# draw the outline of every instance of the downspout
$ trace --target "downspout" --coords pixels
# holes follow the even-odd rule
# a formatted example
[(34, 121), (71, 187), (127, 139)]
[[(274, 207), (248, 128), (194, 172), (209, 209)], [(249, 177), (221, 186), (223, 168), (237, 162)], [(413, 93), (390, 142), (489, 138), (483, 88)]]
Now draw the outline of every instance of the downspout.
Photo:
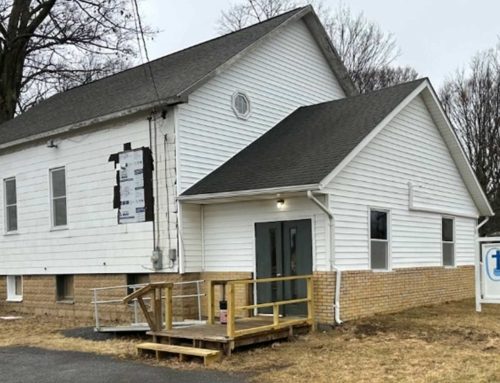
[(326, 206), (313, 195), (312, 191), (308, 190), (307, 193), (307, 197), (319, 207), (320, 209), (326, 213), (329, 219), (330, 237), (330, 269), (336, 271), (336, 284), (334, 302), (334, 314), (335, 322), (339, 325), (343, 323), (340, 317), (340, 299), (341, 277), (341, 269), (335, 266), (335, 262), (334, 251), (335, 251), (334, 244), (335, 224), (334, 215), (330, 208)]

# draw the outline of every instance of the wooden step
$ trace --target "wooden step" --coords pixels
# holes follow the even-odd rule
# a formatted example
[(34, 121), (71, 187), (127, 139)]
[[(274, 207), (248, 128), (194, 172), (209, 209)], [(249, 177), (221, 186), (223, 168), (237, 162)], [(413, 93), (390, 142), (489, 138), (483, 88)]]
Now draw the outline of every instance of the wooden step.
[(208, 349), (182, 346), (174, 345), (170, 345), (157, 343), (145, 342), (137, 345), (137, 349), (139, 354), (146, 350), (155, 351), (158, 359), (159, 357), (159, 353), (163, 352), (166, 353), (179, 354), (180, 360), (184, 360), (183, 356), (187, 355), (191, 356), (202, 357), (204, 361), (204, 365), (206, 366), (215, 360), (219, 360), (221, 355), (220, 351)]

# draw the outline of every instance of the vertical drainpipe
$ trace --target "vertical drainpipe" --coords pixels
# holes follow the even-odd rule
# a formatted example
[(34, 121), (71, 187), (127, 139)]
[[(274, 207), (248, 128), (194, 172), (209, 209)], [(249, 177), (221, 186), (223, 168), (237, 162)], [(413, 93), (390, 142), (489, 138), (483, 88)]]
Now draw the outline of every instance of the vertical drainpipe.
[(307, 193), (307, 197), (313, 202), (322, 210), (326, 213), (329, 219), (329, 224), (330, 232), (329, 230), (330, 242), (330, 270), (336, 270), (336, 281), (335, 296), (333, 304), (334, 306), (334, 316), (336, 324), (341, 324), (343, 323), (340, 317), (340, 303), (341, 273), (341, 269), (335, 266), (335, 257), (334, 253), (335, 249), (334, 245), (335, 231), (335, 222), (333, 213), (330, 208), (326, 206), (313, 195), (312, 191), (308, 190)]

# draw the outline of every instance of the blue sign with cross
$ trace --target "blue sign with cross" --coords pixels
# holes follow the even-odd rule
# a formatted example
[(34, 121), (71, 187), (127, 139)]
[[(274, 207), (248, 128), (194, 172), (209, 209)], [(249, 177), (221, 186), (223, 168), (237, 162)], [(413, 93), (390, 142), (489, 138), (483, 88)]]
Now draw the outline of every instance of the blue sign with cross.
[(500, 249), (490, 249), (487, 253), (484, 260), (488, 277), (493, 281), (500, 281)]

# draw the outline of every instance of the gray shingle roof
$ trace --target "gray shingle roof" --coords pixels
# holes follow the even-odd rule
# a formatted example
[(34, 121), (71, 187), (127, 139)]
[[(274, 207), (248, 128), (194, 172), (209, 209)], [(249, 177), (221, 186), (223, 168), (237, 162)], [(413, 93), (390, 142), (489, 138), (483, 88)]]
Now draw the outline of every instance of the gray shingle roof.
[[(0, 125), (0, 145), (87, 121), (111, 114), (155, 103), (157, 99), (146, 65), (141, 65), (83, 86), (77, 87), (49, 98), (12, 120)], [(151, 62), (152, 70), (161, 100), (165, 102), (176, 102), (176, 98), (186, 95), (192, 87), (208, 76), (233, 57), (290, 19), (314, 14), (311, 7), (302, 7), (263, 22), (224, 36), (217, 38), (169, 55)], [(343, 65), (337, 61), (334, 66), (342, 71)]]
[(184, 196), (294, 186), (318, 184), (395, 108), (426, 79), (421, 79), (373, 92), (333, 101), (299, 108), (258, 139), (183, 193)]

